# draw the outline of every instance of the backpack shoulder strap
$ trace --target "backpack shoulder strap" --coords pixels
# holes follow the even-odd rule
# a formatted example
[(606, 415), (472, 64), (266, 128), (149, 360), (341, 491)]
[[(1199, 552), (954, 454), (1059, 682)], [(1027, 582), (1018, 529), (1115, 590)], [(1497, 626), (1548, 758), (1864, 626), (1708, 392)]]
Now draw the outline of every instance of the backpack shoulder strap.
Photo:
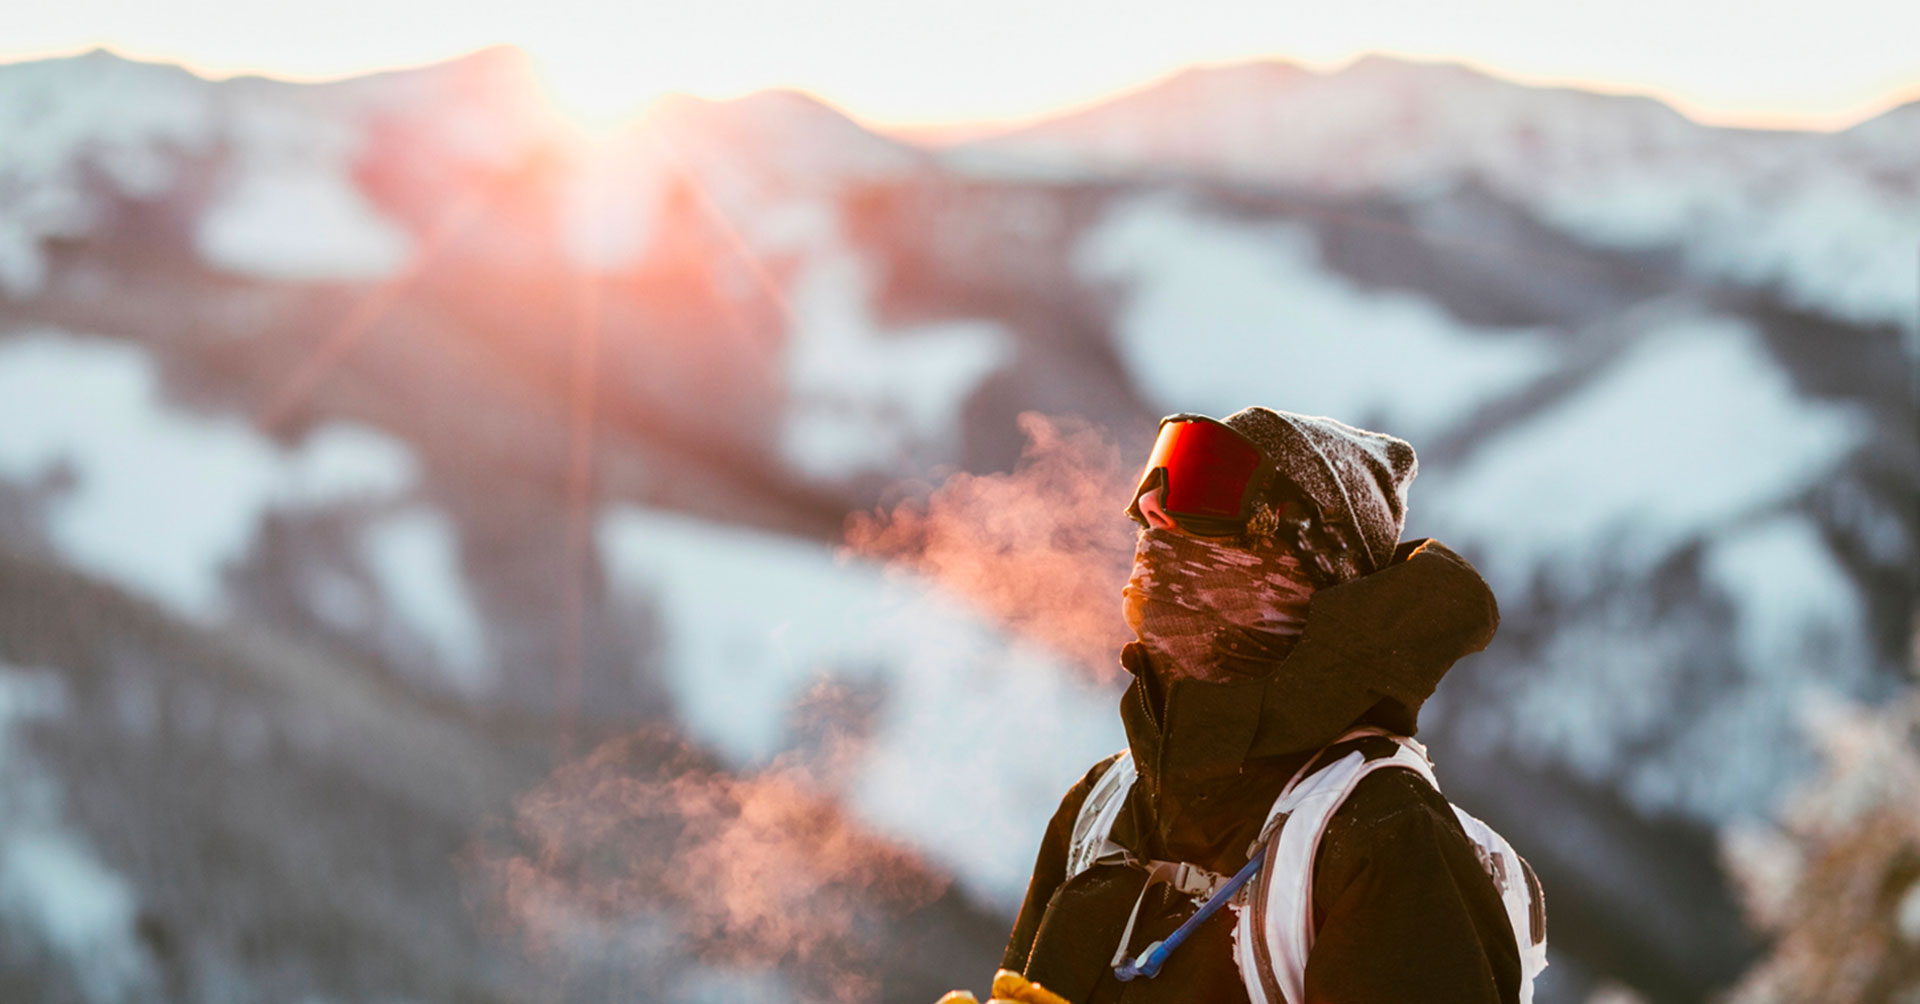
[(1547, 967), (1545, 921), (1543, 893), (1531, 868), (1505, 838), (1485, 823), (1453, 804), (1453, 811), (1473, 845), (1481, 863), (1500, 895), (1516, 940), (1521, 962), (1520, 1004), (1531, 1004), (1533, 980)]
[(1126, 860), (1126, 852), (1109, 839), (1112, 827), (1138, 774), (1130, 750), (1123, 750), (1100, 775), (1081, 806), (1073, 828), (1068, 851), (1065, 878), (1069, 879), (1104, 861)]
[[(1432, 770), (1421, 749), (1403, 744), (1396, 741), (1392, 754), (1372, 756), (1356, 748), (1320, 767), (1310, 762), (1311, 773), (1295, 777), (1277, 798), (1264, 831), (1266, 860), (1257, 882), (1250, 884), (1236, 934), (1236, 955), (1253, 1004), (1303, 1004), (1305, 965), (1313, 943), (1312, 878), (1318, 846), (1329, 822), (1363, 777), (1381, 768), (1410, 769), (1433, 781)], [(1371, 734), (1385, 734), (1379, 730), (1354, 730), (1329, 745), (1328, 749)]]
[[(1264, 832), (1266, 860), (1258, 881), (1245, 890), (1236, 931), (1236, 955), (1252, 1004), (1303, 1004), (1305, 965), (1314, 940), (1312, 882), (1317, 848), (1332, 817), (1363, 778), (1377, 769), (1409, 769), (1440, 790), (1424, 746), (1411, 738), (1371, 729), (1349, 732), (1327, 749), (1367, 733), (1391, 737), (1397, 746), (1390, 755), (1368, 756), (1358, 749), (1292, 780), (1276, 802)], [(1545, 966), (1544, 913), (1540, 908), (1539, 887), (1528, 866), (1496, 832), (1454, 805), (1453, 809), (1500, 893), (1518, 944), (1522, 963), (1520, 1004), (1531, 1004), (1533, 980)]]

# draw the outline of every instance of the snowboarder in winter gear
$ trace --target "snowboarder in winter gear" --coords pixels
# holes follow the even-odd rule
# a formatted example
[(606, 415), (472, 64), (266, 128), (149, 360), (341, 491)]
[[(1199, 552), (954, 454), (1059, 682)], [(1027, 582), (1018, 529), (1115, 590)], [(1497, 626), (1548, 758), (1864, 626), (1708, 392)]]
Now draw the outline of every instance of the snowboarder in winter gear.
[(1132, 681), (1121, 702), (1129, 749), (1097, 764), (1068, 791), (1046, 832), (1002, 965), (1077, 1004), (1174, 1002), (1511, 1004), (1530, 999), (1532, 976), (1544, 963), (1544, 910), (1533, 874), (1501, 839), (1441, 796), (1414, 734), (1420, 707), (1455, 660), (1486, 647), (1498, 624), (1497, 606), (1486, 583), (1465, 560), (1433, 539), (1399, 540), (1417, 457), (1405, 441), (1325, 419), (1249, 407), (1221, 421), (1190, 415), (1167, 419), (1127, 513), (1142, 525), (1122, 609), (1136, 637), (1120, 654)]

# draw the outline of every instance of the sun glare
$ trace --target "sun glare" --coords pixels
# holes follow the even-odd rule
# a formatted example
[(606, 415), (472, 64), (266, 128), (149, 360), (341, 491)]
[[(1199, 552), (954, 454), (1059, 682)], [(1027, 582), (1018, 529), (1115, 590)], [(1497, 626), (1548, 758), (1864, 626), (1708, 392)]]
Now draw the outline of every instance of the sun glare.
[(558, 111), (587, 133), (596, 135), (616, 131), (637, 119), (646, 108), (674, 89), (672, 82), (631, 66), (604, 61), (545, 61), (538, 61), (540, 75), (550, 100)]

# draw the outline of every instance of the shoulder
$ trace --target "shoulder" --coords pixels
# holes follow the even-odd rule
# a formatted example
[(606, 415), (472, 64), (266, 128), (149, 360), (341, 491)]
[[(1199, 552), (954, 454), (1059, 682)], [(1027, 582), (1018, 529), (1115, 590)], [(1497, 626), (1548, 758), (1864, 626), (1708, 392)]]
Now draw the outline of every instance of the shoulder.
[[(1322, 841), (1323, 851), (1329, 844), (1342, 844), (1351, 836), (1391, 830), (1425, 830), (1431, 823), (1446, 823), (1464, 844), (1466, 840), (1448, 801), (1432, 784), (1415, 771), (1395, 766), (1374, 769), (1361, 778), (1329, 820)], [(1371, 761), (1393, 756), (1399, 750), (1394, 740), (1380, 736), (1364, 736), (1331, 746), (1324, 760), (1329, 763), (1357, 751)]]
[(1364, 777), (1330, 820), (1320, 847), (1315, 878), (1316, 886), (1345, 887), (1364, 870), (1449, 869), (1464, 866), (1478, 867), (1476, 852), (1445, 797), (1411, 769), (1389, 768), (1376, 770)]
[[(1330, 821), (1319, 845), (1312, 880), (1315, 925), (1324, 924), (1330, 904), (1347, 902), (1350, 915), (1403, 911), (1422, 917), (1454, 916), (1470, 918), (1474, 929), (1485, 932), (1509, 930), (1502, 898), (1482, 861), (1482, 852), (1468, 836), (1451, 804), (1433, 786), (1413, 771), (1395, 768), (1374, 771), (1362, 779)], [(1510, 933), (1497, 952), (1511, 954)]]
[(1109, 768), (1123, 757), (1129, 755), (1129, 750), (1123, 749), (1100, 760), (1089, 769), (1076, 785), (1076, 787), (1091, 788), (1105, 773)]
[(1318, 999), (1513, 1001), (1523, 972), (1520, 949), (1502, 897), (1450, 804), (1430, 783), (1410, 769), (1378, 769), (1362, 779), (1330, 821), (1319, 845), (1312, 878), (1311, 923), (1316, 934), (1306, 976), (1307, 996)]
[(1455, 820), (1450, 804), (1441, 793), (1423, 777), (1409, 769), (1393, 767), (1373, 770), (1359, 782), (1333, 818), (1329, 827), (1368, 829), (1416, 825), (1418, 820), (1432, 818)]

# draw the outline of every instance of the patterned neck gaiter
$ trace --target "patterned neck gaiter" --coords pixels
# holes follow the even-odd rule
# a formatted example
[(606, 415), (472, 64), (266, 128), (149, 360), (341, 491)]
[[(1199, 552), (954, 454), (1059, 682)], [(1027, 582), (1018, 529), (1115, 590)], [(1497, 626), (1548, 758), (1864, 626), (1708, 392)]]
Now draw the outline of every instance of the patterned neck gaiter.
[(1123, 611), (1128, 624), (1151, 654), (1155, 670), (1168, 681), (1181, 678), (1219, 681), (1262, 667), (1284, 658), (1303, 628), (1314, 586), (1296, 557), (1283, 551), (1252, 550), (1167, 529), (1147, 528), (1139, 531), (1133, 574), (1123, 590)]

